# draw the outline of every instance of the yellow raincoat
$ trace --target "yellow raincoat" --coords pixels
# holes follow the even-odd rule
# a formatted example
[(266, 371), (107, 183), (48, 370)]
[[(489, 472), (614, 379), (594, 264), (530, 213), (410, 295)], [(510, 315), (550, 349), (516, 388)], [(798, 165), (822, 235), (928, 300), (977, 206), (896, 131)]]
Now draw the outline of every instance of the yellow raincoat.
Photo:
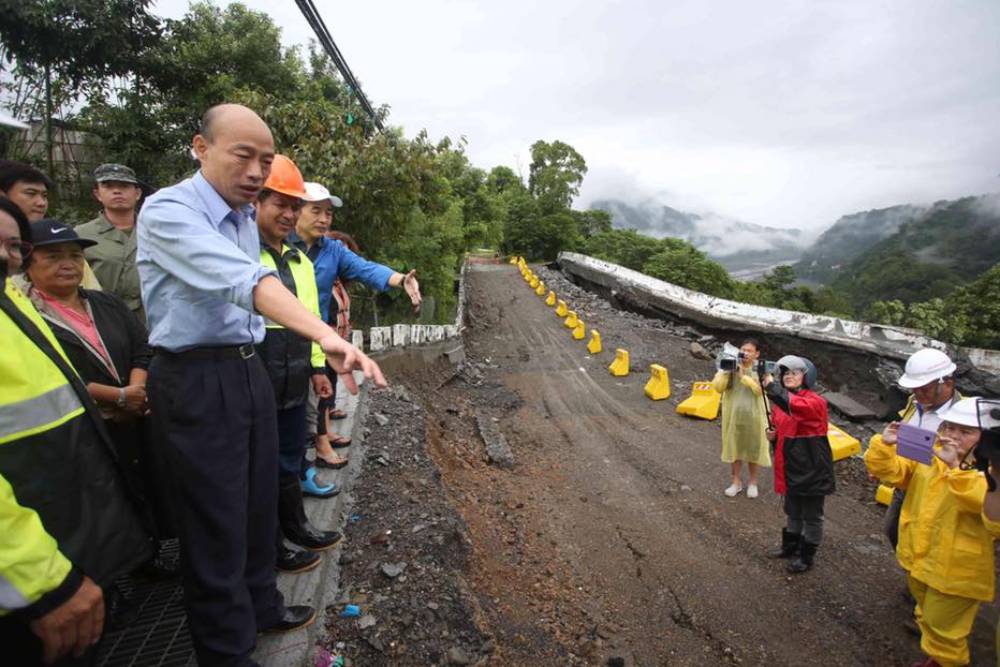
[(738, 379), (732, 377), (731, 372), (719, 371), (713, 379), (712, 384), (716, 391), (722, 394), (722, 461), (731, 463), (737, 460), (764, 466), (771, 466), (769, 443), (765, 437), (766, 421), (761, 387), (756, 377), (749, 373), (737, 373)]
[(871, 439), (865, 458), (868, 470), (887, 484), (907, 490), (906, 497), (901, 509), (897, 560), (910, 576), (932, 588), (947, 594), (987, 602), (993, 600), (995, 585), (993, 540), (1000, 535), (1000, 522), (990, 521), (982, 512), (987, 483), (982, 472), (951, 469), (935, 456), (930, 466), (897, 456), (895, 445), (886, 445), (879, 434)]

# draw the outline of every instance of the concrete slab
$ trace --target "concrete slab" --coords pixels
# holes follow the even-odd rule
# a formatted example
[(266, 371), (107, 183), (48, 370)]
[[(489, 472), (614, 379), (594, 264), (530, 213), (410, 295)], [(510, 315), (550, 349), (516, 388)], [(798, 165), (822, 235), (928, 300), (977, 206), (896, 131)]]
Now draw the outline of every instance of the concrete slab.
[(832, 406), (842, 413), (849, 419), (858, 421), (878, 418), (877, 412), (873, 409), (861, 404), (849, 396), (836, 392), (827, 392), (822, 395), (828, 402)]
[[(285, 598), (286, 604), (310, 604), (318, 609), (316, 622), (305, 631), (281, 635), (261, 635), (253, 658), (264, 667), (313, 667), (317, 645), (326, 638), (326, 608), (334, 604), (339, 588), (341, 544), (334, 548), (323, 552), (320, 566), (309, 572), (296, 575), (278, 574), (278, 586)], [(318, 528), (342, 530), (353, 506), (352, 485), (363, 464), (363, 424), (367, 410), (366, 404), (367, 384), (362, 385), (358, 396), (351, 396), (344, 386), (342, 380), (338, 380), (337, 405), (349, 415), (346, 419), (333, 422), (337, 433), (350, 436), (353, 440), (351, 447), (338, 451), (350, 458), (350, 463), (341, 470), (321, 470), (321, 476), (324, 480), (336, 483), (343, 491), (332, 499), (305, 498), (305, 508), (311, 522)], [(360, 384), (363, 380), (361, 373), (355, 371), (355, 379)], [(315, 453), (310, 450), (308, 458), (313, 458)]]

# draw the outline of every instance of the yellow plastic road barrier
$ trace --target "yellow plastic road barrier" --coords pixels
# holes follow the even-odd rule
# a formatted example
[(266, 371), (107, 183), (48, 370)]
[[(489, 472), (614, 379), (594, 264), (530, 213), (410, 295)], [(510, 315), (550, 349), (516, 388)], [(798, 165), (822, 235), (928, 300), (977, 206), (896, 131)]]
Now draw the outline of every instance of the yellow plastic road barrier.
[(890, 505), (893, 495), (893, 487), (881, 484), (877, 488), (875, 496), (876, 502), (886, 506)]
[(540, 281), (535, 289), (535, 293), (539, 296), (543, 296), (546, 292), (546, 290), (544, 282)]
[(532, 287), (530, 288), (536, 289), (540, 283), (540, 281), (537, 276), (533, 276), (528, 284)]
[(645, 395), (652, 400), (663, 400), (669, 398), (670, 392), (669, 376), (666, 367), (656, 364), (650, 366), (651, 377), (647, 382), (644, 389)]
[(554, 292), (550, 290), (546, 299), (545, 303), (550, 307), (556, 305), (556, 296)]
[(566, 302), (562, 300), (559, 300), (555, 313), (558, 317), (562, 318), (567, 316), (569, 312)]
[(568, 328), (572, 329), (576, 327), (578, 323), (578, 319), (576, 311), (569, 311), (567, 316), (564, 321), (564, 325)]
[(518, 262), (518, 257), (514, 256), (512, 256), (509, 261), (510, 264), (512, 265), (516, 265)]
[(601, 337), (598, 331), (594, 329), (591, 329), (591, 338), (587, 345), (588, 352), (592, 355), (599, 354), (602, 350), (602, 344)]
[(572, 337), (576, 340), (582, 340), (585, 336), (585, 325), (582, 320), (578, 320), (577, 323), (572, 332)]
[(721, 400), (721, 394), (717, 392), (709, 381), (701, 381), (692, 383), (692, 395), (677, 406), (676, 413), (707, 420), (713, 420), (718, 416)]
[(838, 461), (852, 455), (861, 453), (861, 445), (859, 440), (851, 436), (833, 424), (828, 422), (828, 436), (833, 456), (833, 461)]
[(609, 367), (609, 370), (612, 375), (620, 377), (629, 375), (629, 351), (619, 348), (615, 350), (615, 358)]

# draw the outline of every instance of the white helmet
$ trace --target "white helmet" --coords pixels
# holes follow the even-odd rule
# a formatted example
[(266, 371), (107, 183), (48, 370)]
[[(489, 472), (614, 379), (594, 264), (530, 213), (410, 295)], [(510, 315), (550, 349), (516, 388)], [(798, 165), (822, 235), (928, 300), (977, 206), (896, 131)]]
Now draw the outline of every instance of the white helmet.
[(338, 208), (342, 207), (343, 203), (339, 197), (332, 195), (326, 187), (319, 183), (315, 182), (306, 182), (305, 185), (306, 196), (302, 199), (307, 202), (315, 202), (327, 200), (330, 201), (333, 207)]
[(941, 421), (984, 429), (1000, 427), (1000, 420), (995, 419), (991, 414), (991, 406), (996, 407), (994, 403), (980, 401), (979, 397), (967, 397), (957, 401), (940, 414)]
[(918, 388), (940, 379), (951, 376), (955, 371), (957, 367), (945, 353), (935, 349), (925, 348), (913, 353), (906, 362), (904, 375), (897, 381), (902, 388), (913, 389)]

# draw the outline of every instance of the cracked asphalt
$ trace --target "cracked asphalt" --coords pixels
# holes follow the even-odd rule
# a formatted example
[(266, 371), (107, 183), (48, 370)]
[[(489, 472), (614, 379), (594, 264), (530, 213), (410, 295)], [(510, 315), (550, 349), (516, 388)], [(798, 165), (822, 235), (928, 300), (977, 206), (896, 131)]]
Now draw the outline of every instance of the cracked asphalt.
[[(593, 357), (510, 266), (476, 266), (467, 277), (466, 371), (460, 378), (444, 367), (412, 374), (405, 379), (427, 409), (428, 450), (441, 474), (443, 487), (466, 524), (471, 547), (466, 578), (478, 623), (497, 643), (489, 664), (528, 665), (598, 664), (619, 665), (801, 665), (805, 664), (908, 665), (920, 658), (917, 640), (902, 627), (910, 612), (903, 595), (905, 579), (881, 533), (882, 507), (875, 505), (859, 459), (837, 463), (838, 493), (827, 500), (824, 541), (812, 572), (793, 577), (764, 553), (778, 542), (784, 518), (767, 469), (758, 499), (724, 497), (729, 467), (721, 462), (719, 424), (680, 417), (674, 409), (694, 381), (711, 378), (712, 364), (691, 358), (688, 339), (656, 322), (578, 297), (581, 318), (600, 329), (606, 350)], [(508, 439), (516, 460), (513, 470), (503, 470), (487, 463), (473, 415), (486, 411)], [(996, 607), (984, 606), (973, 637), (974, 664), (994, 664), (992, 644)], [(674, 394), (667, 401), (653, 402), (643, 396), (649, 362), (668, 366)], [(606, 372), (616, 346), (629, 348), (633, 372), (621, 379)], [(563, 299), (581, 293), (552, 272), (539, 269)]]

